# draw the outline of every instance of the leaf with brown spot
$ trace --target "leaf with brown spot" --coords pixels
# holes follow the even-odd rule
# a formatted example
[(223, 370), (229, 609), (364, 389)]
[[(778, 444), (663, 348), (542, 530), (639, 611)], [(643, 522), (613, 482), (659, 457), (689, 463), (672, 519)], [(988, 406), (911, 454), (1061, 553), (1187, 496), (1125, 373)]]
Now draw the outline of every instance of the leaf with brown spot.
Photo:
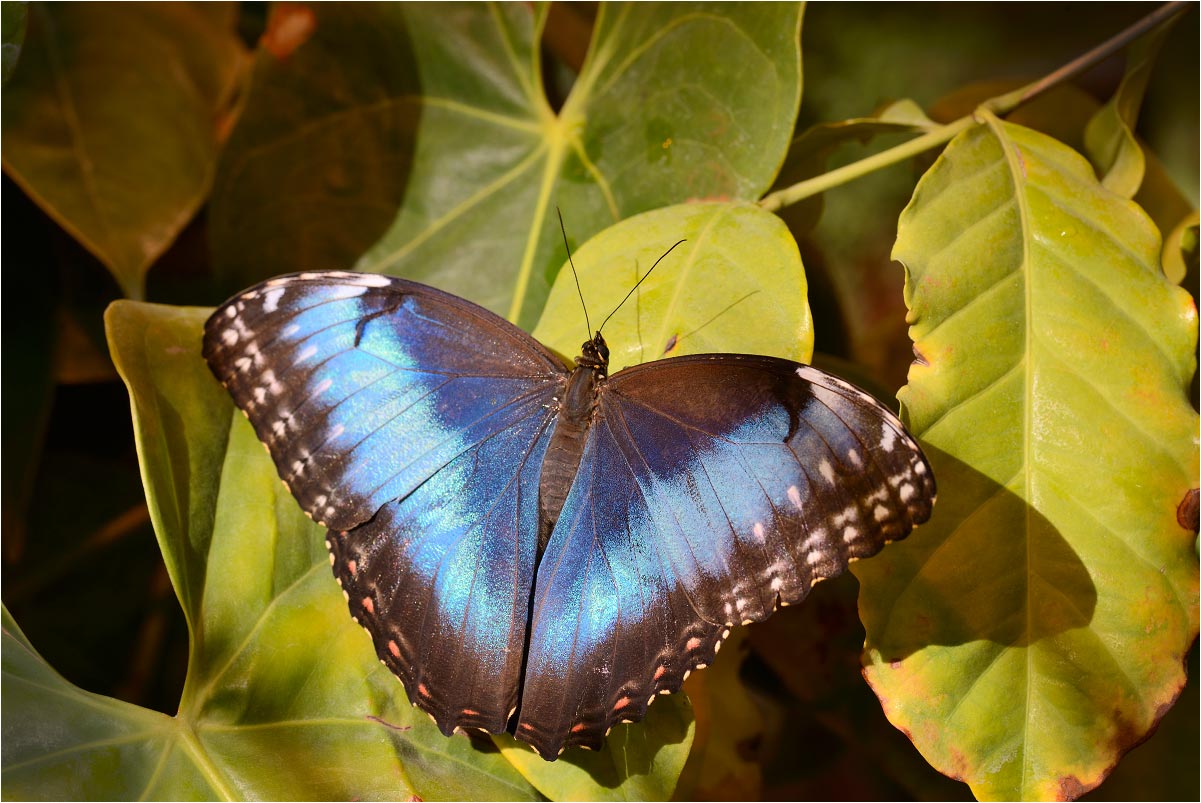
[(957, 137), (921, 181), (900, 223), (894, 257), (905, 264), (912, 337), (929, 364), (913, 364), (900, 400), (939, 480), (939, 501), (931, 521), (906, 541), (853, 568), (864, 585), (859, 607), (867, 630), (865, 672), (893, 722), (909, 731), (924, 756), (942, 772), (964, 777), (980, 799), (1075, 796), (1101, 783), (1119, 757), (1151, 732), (1184, 683), (1183, 656), (1198, 632), (1198, 570), (1192, 539), (1181, 538), (1176, 509), (1198, 475), (1197, 417), (1184, 392), (1196, 366), (1197, 318), (1192, 299), (1159, 270), (1160, 235), (1140, 207), (1104, 189), (1082, 156), (1042, 134), (991, 117)]

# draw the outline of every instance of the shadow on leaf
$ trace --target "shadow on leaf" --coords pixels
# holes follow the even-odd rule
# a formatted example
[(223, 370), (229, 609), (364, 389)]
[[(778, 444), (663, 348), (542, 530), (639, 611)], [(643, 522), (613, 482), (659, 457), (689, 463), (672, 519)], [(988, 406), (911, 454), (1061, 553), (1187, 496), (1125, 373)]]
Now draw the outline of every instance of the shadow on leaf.
[(884, 661), (897, 661), (929, 645), (953, 646), (986, 639), (1007, 646), (1024, 646), (1091, 623), (1097, 605), (1097, 591), (1085, 564), (1052, 523), (1017, 494), (949, 454), (923, 442), (940, 487), (940, 497), (930, 522), (856, 572), (865, 588), (860, 610), (869, 635), (867, 649), (878, 651)]

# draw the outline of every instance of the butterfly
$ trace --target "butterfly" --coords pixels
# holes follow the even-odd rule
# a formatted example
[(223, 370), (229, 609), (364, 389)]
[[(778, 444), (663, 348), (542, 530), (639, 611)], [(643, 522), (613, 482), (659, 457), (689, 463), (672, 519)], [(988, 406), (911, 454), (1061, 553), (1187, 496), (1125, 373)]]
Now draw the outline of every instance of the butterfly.
[(608, 348), (598, 329), (571, 366), (524, 331), (469, 301), (412, 281), (367, 273), (307, 272), (270, 279), (228, 300), (205, 324), (203, 356), (266, 445), (282, 479), (305, 512), (325, 528), (335, 576), (383, 663), (401, 680), (410, 701), (429, 714), (445, 735), (464, 729), (512, 733), (550, 761), (574, 744), (597, 749), (615, 723), (641, 720), (655, 696), (678, 691), (690, 672), (709, 665), (733, 626), (764, 620), (778, 607), (801, 602), (815, 582), (841, 574), (849, 561), (872, 555), (929, 517), (935, 497), (935, 479), (918, 445), (893, 414), (865, 392), (813, 367), (765, 355), (723, 354), (680, 356), (637, 365), (608, 376)]

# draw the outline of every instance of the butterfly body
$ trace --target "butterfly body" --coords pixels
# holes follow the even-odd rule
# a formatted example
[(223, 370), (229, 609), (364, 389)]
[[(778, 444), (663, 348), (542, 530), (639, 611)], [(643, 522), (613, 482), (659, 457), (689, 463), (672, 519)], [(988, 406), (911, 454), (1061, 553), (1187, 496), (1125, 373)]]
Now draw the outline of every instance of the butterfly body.
[(206, 326), (204, 357), (251, 421), (300, 506), (331, 531), (327, 544), (352, 613), (370, 634), (381, 659), (404, 683), (407, 695), (448, 734), (461, 727), (512, 733), (550, 760), (571, 744), (597, 748), (614, 723), (640, 720), (655, 695), (677, 691), (689, 672), (710, 663), (731, 626), (764, 619), (778, 606), (801, 601), (815, 582), (842, 572), (849, 560), (869, 556), (928, 517), (934, 500), (934, 481), (920, 449), (892, 414), (860, 390), (817, 369), (773, 357), (721, 354), (679, 356), (608, 373), (608, 348), (598, 332), (572, 367), (516, 327), (470, 302), (412, 282), (367, 274), (307, 273), (273, 279), (238, 295), (216, 311)]
[[(558, 415), (554, 433), (543, 463), (539, 493), (545, 536), (549, 536), (549, 528), (554, 525), (579, 467), (588, 428), (592, 423), (596, 406), (598, 390), (607, 375), (608, 351), (600, 332), (582, 346), (582, 353), (568, 379), (562, 399), (558, 401)], [(545, 546), (545, 538), (540, 538), (539, 556)]]

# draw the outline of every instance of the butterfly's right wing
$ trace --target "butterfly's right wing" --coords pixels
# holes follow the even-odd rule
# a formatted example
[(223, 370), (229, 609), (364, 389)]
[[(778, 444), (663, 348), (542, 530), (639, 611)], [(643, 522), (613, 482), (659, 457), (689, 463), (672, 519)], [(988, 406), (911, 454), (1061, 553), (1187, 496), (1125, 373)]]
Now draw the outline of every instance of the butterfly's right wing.
[(419, 284), (372, 274), (306, 273), (272, 279), (239, 295), (218, 309), (207, 323), (203, 355), (249, 419), (274, 460), (282, 478), (307, 514), (328, 528), (335, 574), (347, 595), (352, 613), (372, 637), (379, 656), (405, 684), (409, 699), (433, 715), (445, 734), (460, 726), (502, 731), (516, 702), (539, 526), (538, 491), (541, 465), (567, 372), (559, 360), (525, 333), (475, 304)]
[(616, 722), (641, 720), (655, 695), (678, 691), (690, 670), (708, 664), (731, 626), (766, 619), (778, 605), (800, 603), (815, 582), (841, 574), (850, 561), (872, 555), (930, 517), (936, 484), (920, 448), (892, 413), (859, 389), (814, 368), (766, 356), (721, 354), (680, 357), (636, 366), (617, 373), (603, 386), (576, 476), (537, 572), (526, 671), (516, 734), (549, 759), (568, 745), (598, 747)]

